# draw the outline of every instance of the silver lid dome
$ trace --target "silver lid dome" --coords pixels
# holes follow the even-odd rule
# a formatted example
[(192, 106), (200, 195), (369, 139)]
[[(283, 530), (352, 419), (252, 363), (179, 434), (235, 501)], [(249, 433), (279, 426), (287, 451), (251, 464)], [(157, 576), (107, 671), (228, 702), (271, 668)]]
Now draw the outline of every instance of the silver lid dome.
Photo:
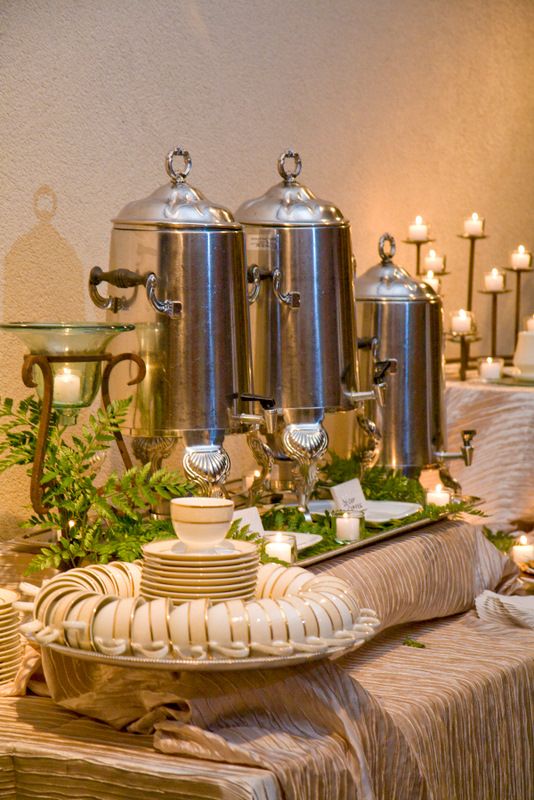
[[(298, 153), (290, 149), (282, 153), (278, 160), (278, 171), (283, 179), (281, 183), (275, 185), (260, 197), (244, 202), (236, 211), (236, 218), (242, 224), (263, 226), (320, 226), (347, 225), (348, 221), (339, 209), (329, 201), (318, 198), (306, 187), (296, 181), (302, 169), (302, 161)], [(291, 172), (286, 170), (285, 161), (292, 158), (295, 166)]]
[[(181, 147), (177, 147), (166, 156), (165, 167), (171, 182), (158, 188), (148, 197), (128, 203), (112, 221), (116, 227), (154, 226), (159, 227), (208, 227), (240, 229), (231, 212), (224, 207), (207, 200), (201, 192), (188, 184), (186, 179), (191, 169), (192, 161), (188, 151)], [(177, 155), (183, 157), (185, 166), (182, 171), (176, 172), (172, 162)]]
[[(396, 251), (395, 238), (386, 232), (380, 237), (378, 251), (382, 262), (372, 267), (356, 279), (356, 300), (399, 300), (422, 301), (436, 300), (438, 296), (430, 286), (414, 279), (405, 269), (394, 264), (392, 259)], [(384, 247), (387, 241), (389, 245), (389, 251)]]

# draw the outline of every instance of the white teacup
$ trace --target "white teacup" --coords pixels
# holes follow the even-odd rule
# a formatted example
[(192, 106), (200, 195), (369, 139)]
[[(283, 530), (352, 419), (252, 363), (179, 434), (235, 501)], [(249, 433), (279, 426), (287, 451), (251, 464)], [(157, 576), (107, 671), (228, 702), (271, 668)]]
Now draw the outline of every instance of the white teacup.
[(178, 539), (191, 551), (209, 549), (221, 544), (227, 534), (233, 518), (234, 505), (233, 501), (223, 498), (188, 497), (171, 499), (171, 517), (173, 526)]

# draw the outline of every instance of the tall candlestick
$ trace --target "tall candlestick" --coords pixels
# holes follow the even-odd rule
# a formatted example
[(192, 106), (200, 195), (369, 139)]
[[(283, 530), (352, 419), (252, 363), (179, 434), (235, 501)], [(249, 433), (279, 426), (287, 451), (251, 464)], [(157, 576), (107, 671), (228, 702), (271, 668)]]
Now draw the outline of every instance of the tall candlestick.
[(428, 238), (428, 234), (429, 228), (428, 224), (424, 223), (422, 218), (419, 214), (416, 218), (414, 223), (409, 225), (409, 239), (413, 241), (426, 241)]
[(479, 218), (478, 214), (474, 212), (471, 217), (464, 221), (464, 232), (466, 236), (481, 237), (484, 235), (484, 224), (485, 220), (483, 218)]

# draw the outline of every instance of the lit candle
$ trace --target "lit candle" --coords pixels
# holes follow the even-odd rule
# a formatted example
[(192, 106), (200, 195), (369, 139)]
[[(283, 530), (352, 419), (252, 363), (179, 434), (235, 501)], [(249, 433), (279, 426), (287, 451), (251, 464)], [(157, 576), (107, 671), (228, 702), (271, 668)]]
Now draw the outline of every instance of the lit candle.
[(360, 538), (360, 521), (363, 515), (351, 515), (346, 512), (335, 518), (336, 532), (336, 540), (349, 542), (354, 541), (358, 541)]
[(415, 223), (409, 225), (409, 236), (408, 238), (412, 241), (428, 241), (428, 230), (429, 226), (423, 222), (423, 218), (418, 215), (415, 220)]
[(438, 506), (445, 506), (449, 504), (451, 500), (451, 494), (449, 490), (443, 489), (442, 485), (438, 482), (434, 490), (429, 489), (426, 493), (426, 504), (432, 504)]
[(534, 561), (534, 544), (528, 542), (527, 536), (523, 535), (519, 537), (519, 544), (512, 547), (511, 555), (514, 562), (520, 567)]
[(534, 332), (534, 315), (533, 315), (526, 319), (526, 329), (527, 331)]
[(426, 274), (423, 279), (425, 283), (432, 287), (433, 290), (437, 293), (439, 293), (440, 287), (440, 281), (438, 277), (435, 277), (433, 270), (429, 270)]
[(479, 217), (475, 211), (470, 218), (464, 221), (464, 232), (467, 236), (478, 237), (482, 237), (484, 230), (484, 219)]
[(424, 263), (427, 270), (431, 270), (435, 272), (443, 271), (444, 267), (444, 256), (437, 255), (435, 250), (431, 249), (424, 259)]
[(53, 390), (53, 398), (54, 402), (61, 403), (67, 405), (70, 403), (79, 403), (81, 396), (81, 380), (80, 375), (72, 372), (69, 368), (65, 367), (62, 372), (57, 373), (54, 377)]
[(490, 272), (485, 273), (484, 278), (485, 290), (491, 292), (500, 292), (504, 290), (504, 274), (496, 268), (492, 268)]
[(266, 542), (266, 554), (271, 557), (287, 563), (291, 563), (294, 561), (295, 543), (295, 538), (289, 534), (279, 532), (273, 535), (265, 536)]
[(528, 250), (527, 252), (523, 245), (519, 245), (517, 250), (511, 254), (511, 264), (512, 268), (517, 269), (529, 269), (531, 266), (532, 255)]
[(458, 312), (454, 312), (451, 319), (452, 334), (467, 334), (471, 332), (472, 324), (472, 319), (470, 314), (462, 308)]
[(496, 380), (500, 379), (502, 373), (503, 359), (495, 359), (491, 357), (488, 357), (480, 361), (479, 366), (479, 374), (482, 379), (489, 380)]

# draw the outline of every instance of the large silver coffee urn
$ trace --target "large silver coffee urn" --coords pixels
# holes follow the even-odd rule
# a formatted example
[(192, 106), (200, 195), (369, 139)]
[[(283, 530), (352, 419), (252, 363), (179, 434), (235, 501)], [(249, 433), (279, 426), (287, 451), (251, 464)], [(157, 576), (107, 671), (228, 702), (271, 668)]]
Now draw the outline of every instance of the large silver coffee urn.
[[(121, 348), (139, 354), (146, 362), (147, 376), (136, 389), (126, 432), (134, 437), (133, 448), (140, 460), (157, 466), (170, 452), (180, 436), (185, 442), (184, 471), (206, 494), (219, 493), (230, 470), (230, 460), (223, 446), (224, 435), (237, 425), (251, 405), (240, 398), (252, 392), (249, 324), (243, 234), (229, 210), (208, 200), (186, 180), (192, 164), (188, 152), (179, 147), (167, 155), (166, 168), (170, 181), (148, 197), (126, 205), (113, 221), (108, 273), (95, 266), (90, 275), (90, 294), (97, 307), (108, 310), (112, 319), (135, 323), (135, 331), (121, 341)], [(112, 384), (113, 398), (130, 394), (126, 364), (121, 375), (118, 368)], [(183, 171), (175, 171), (174, 159), (180, 155), (184, 160)], [(98, 285), (108, 283), (109, 295), (102, 294)], [(259, 421), (254, 415), (245, 415), (250, 422)]]
[[(354, 294), (355, 264), (351, 246), (350, 223), (332, 203), (318, 198), (297, 180), (302, 164), (298, 153), (288, 150), (279, 157), (278, 170), (282, 180), (260, 197), (243, 203), (235, 216), (244, 225), (248, 279), (255, 288), (252, 298), (253, 366), (255, 389), (259, 394), (274, 398), (278, 415), (277, 431), (262, 441), (255, 434), (248, 437), (254, 453), (263, 469), (261, 479), (266, 478), (268, 488), (275, 491), (295, 490), (304, 509), (316, 479), (316, 464), (327, 450), (328, 438), (322, 423), (326, 411), (352, 408), (375, 394), (372, 388), (366, 394), (359, 391)], [(289, 160), (294, 163), (291, 172), (286, 165)]]
[(461, 451), (449, 453), (445, 450), (446, 428), (444, 397), (444, 349), (442, 300), (430, 286), (413, 279), (403, 268), (394, 265), (395, 239), (386, 233), (379, 240), (380, 262), (356, 279), (356, 292), (360, 342), (369, 343), (369, 348), (359, 350), (362, 385), (368, 384), (375, 372), (374, 359), (391, 362), (392, 368), (386, 376), (385, 406), (369, 408), (368, 415), (374, 418), (381, 435), (378, 463), (417, 477), (424, 468), (439, 468), (442, 482), (459, 492), (460, 488), (447, 469), (446, 462), (453, 458), (462, 458), (468, 466), (473, 456), (472, 439), (475, 431), (464, 431)]

